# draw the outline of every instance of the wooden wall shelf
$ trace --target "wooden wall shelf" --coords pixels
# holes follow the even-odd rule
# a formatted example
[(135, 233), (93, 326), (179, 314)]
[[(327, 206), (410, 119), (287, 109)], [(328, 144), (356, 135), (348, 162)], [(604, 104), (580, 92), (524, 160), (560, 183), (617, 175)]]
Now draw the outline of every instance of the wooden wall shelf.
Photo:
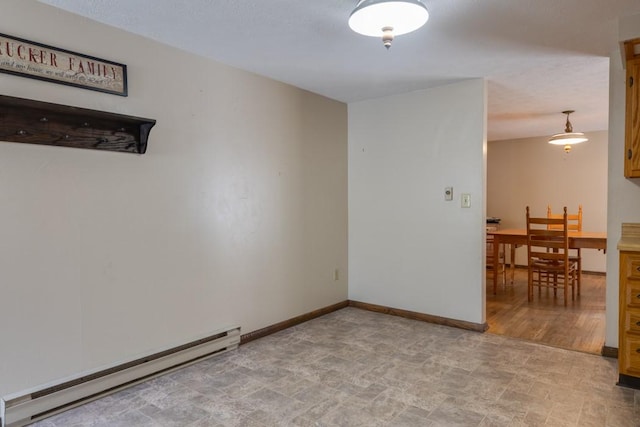
[(155, 120), (38, 101), (0, 95), (0, 140), (4, 141), (102, 150), (143, 154), (146, 150), (149, 133), (156, 122)]

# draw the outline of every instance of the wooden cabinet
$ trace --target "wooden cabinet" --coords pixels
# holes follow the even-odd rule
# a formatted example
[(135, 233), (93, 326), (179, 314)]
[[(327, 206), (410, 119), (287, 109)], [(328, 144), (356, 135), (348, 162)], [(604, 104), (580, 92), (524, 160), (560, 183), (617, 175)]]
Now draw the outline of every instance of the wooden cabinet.
[(625, 122), (625, 154), (624, 173), (626, 178), (636, 178), (640, 177), (640, 39), (625, 41), (626, 81), (626, 99)]
[(619, 384), (636, 388), (640, 388), (640, 235), (640, 224), (622, 224), (623, 231), (622, 238), (618, 246), (620, 253), (619, 296), (619, 349), (618, 353), (619, 369)]
[(622, 251), (620, 255), (620, 319), (619, 332), (620, 336), (619, 353), (619, 360), (620, 374), (636, 376), (640, 377), (640, 253)]

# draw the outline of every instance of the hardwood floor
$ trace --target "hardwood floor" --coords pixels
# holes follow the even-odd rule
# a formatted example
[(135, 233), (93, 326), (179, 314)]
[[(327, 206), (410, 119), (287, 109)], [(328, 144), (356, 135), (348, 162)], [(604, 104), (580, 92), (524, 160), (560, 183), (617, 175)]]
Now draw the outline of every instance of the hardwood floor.
[(507, 281), (506, 287), (499, 285), (497, 295), (493, 295), (493, 290), (490, 284), (491, 273), (487, 274), (486, 310), (490, 333), (533, 341), (557, 347), (600, 355), (605, 338), (605, 298), (606, 276), (583, 273), (581, 295), (565, 307), (562, 296), (554, 297), (552, 291), (543, 290), (540, 296), (536, 289), (533, 302), (527, 302), (527, 269), (517, 267), (513, 286)]

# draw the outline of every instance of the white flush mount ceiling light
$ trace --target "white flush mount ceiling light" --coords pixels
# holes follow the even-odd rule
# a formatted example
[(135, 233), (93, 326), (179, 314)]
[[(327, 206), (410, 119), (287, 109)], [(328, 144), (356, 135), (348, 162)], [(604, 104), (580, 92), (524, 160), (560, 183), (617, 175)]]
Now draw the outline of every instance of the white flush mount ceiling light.
[(375, 37), (381, 37), (385, 47), (389, 49), (395, 36), (409, 33), (418, 29), (426, 23), (429, 17), (428, 11), (425, 5), (419, 0), (359, 0), (355, 8), (349, 18), (349, 25), (352, 30), (363, 35)]
[(573, 132), (573, 127), (569, 120), (569, 115), (575, 111), (573, 110), (567, 110), (562, 112), (562, 114), (566, 114), (567, 118), (565, 128), (565, 132), (553, 135), (549, 140), (549, 144), (560, 145), (564, 145), (564, 151), (569, 154), (572, 144), (576, 144), (588, 141), (588, 138), (585, 137), (584, 133), (578, 132)]

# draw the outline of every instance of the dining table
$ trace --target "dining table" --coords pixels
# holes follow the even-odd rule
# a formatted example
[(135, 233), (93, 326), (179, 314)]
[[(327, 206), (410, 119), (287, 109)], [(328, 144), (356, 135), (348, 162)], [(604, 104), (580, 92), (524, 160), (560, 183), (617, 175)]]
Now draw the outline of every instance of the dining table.
[[(492, 235), (494, 239), (493, 244), (493, 271), (498, 271), (499, 255), (499, 248), (501, 244), (511, 245), (511, 267), (513, 267), (515, 262), (514, 258), (515, 248), (522, 246), (527, 246), (527, 229), (503, 229), (501, 230), (488, 230), (486, 235)], [(572, 249), (596, 249), (606, 252), (606, 248), (607, 232), (568, 231), (569, 247)], [(493, 293), (497, 294), (498, 274), (493, 274)]]

